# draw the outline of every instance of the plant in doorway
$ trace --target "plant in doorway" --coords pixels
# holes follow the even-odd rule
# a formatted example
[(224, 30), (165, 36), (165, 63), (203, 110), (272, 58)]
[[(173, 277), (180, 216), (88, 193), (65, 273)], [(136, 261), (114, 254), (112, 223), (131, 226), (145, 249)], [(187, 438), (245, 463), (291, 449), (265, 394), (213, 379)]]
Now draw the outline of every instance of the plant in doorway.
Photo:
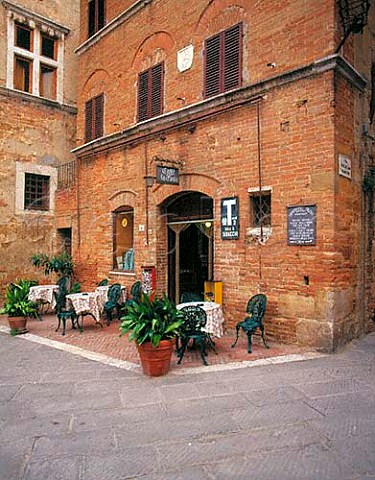
[(158, 376), (166, 374), (170, 369), (170, 362), (176, 336), (178, 336), (180, 329), (184, 322), (183, 315), (168, 298), (164, 293), (162, 297), (155, 297), (152, 301), (148, 295), (143, 294), (140, 302), (128, 305), (126, 311), (126, 315), (121, 318), (122, 322), (120, 328), (121, 336), (129, 333), (129, 340), (136, 342), (144, 374), (151, 376)]
[(6, 300), (3, 308), (0, 313), (8, 315), (8, 321), (12, 336), (27, 332), (26, 326), (28, 317), (33, 316), (33, 317), (37, 316), (37, 305), (29, 300), (28, 299), (29, 287), (36, 282), (21, 280), (17, 283), (11, 283), (7, 286), (6, 293)]

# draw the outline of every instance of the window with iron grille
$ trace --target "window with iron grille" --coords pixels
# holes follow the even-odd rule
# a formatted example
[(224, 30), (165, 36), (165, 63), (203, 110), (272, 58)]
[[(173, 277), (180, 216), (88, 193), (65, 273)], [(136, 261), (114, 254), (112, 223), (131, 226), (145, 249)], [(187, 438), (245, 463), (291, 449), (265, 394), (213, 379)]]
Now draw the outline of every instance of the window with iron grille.
[(242, 24), (238, 24), (206, 40), (205, 45), (204, 59), (205, 63), (204, 68), (205, 73), (204, 82), (204, 94), (205, 98), (210, 97), (241, 86), (242, 80)]
[(100, 30), (105, 26), (105, 0), (89, 0), (88, 5), (88, 37), (90, 37)]
[(104, 130), (103, 126), (104, 122), (104, 94), (100, 94), (86, 102), (85, 107), (85, 141), (88, 142), (95, 139), (103, 136)]
[(259, 226), (267, 227), (271, 227), (271, 193), (255, 193), (250, 196), (251, 227), (261, 227)]
[(49, 176), (27, 173), (25, 173), (24, 205), (24, 210), (38, 210), (49, 211), (49, 198), (50, 178)]
[(138, 83), (138, 121), (143, 121), (161, 114), (163, 110), (163, 87), (164, 63), (161, 63), (139, 74)]

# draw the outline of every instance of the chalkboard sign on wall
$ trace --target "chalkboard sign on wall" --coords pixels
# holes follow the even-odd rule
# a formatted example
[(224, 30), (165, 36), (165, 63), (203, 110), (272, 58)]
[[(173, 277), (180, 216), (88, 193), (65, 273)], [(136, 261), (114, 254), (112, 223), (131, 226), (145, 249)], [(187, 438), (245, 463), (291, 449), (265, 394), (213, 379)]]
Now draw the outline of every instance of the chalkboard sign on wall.
[(165, 184), (178, 185), (179, 183), (179, 170), (176, 168), (172, 167), (160, 166), (158, 164), (157, 169), (157, 183), (161, 184)]
[(287, 207), (287, 223), (288, 245), (316, 245), (316, 205), (305, 205), (303, 206), (295, 206)]

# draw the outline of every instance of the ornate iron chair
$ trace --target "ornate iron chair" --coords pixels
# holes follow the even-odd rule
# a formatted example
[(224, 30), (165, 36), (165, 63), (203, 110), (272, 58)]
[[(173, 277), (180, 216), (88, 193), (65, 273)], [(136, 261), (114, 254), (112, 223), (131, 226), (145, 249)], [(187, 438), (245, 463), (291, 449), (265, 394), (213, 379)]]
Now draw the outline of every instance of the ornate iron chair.
[(68, 310), (66, 307), (66, 292), (53, 292), (56, 304), (56, 313), (58, 320), (58, 325), (55, 331), (56, 333), (59, 329), (62, 322), (63, 328), (62, 335), (65, 335), (66, 329), (66, 321), (70, 319), (72, 323), (72, 329), (78, 328), (82, 334), (82, 329), (79, 324), (77, 315), (74, 310)]
[(181, 347), (178, 348), (177, 353), (179, 359), (177, 363), (180, 364), (190, 341), (192, 340), (194, 345), (199, 347), (202, 360), (204, 365), (208, 365), (205, 357), (207, 356), (206, 350), (206, 346), (209, 341), (207, 333), (201, 329), (206, 325), (207, 319), (206, 312), (201, 307), (192, 305), (190, 306), (186, 306), (181, 309), (185, 317), (185, 321), (182, 327), (180, 335)]
[(109, 282), (110, 281), (106, 278), (104, 279), (102, 279), (98, 284), (98, 286), (107, 286)]
[(248, 340), (248, 353), (252, 353), (252, 336), (258, 327), (260, 329), (263, 342), (266, 348), (270, 348), (269, 347), (266, 342), (264, 334), (263, 318), (266, 310), (267, 301), (267, 297), (263, 294), (257, 294), (250, 298), (248, 302), (246, 311), (250, 315), (245, 318), (245, 320), (236, 324), (236, 339), (231, 348), (235, 347), (239, 337), (240, 328), (247, 334)]
[(121, 286), (118, 282), (109, 287), (108, 294), (108, 299), (104, 305), (104, 311), (107, 318), (107, 325), (109, 325), (113, 318), (113, 313), (115, 309), (119, 318), (119, 310), (121, 306), (119, 302), (121, 294)]
[(204, 298), (203, 294), (196, 292), (183, 292), (181, 295), (181, 303), (184, 303), (198, 301), (202, 301), (205, 299)]
[(60, 293), (64, 293), (63, 292), (66, 294), (68, 290), (68, 281), (69, 281), (67, 277), (62, 277), (57, 281), (57, 285), (59, 286)]

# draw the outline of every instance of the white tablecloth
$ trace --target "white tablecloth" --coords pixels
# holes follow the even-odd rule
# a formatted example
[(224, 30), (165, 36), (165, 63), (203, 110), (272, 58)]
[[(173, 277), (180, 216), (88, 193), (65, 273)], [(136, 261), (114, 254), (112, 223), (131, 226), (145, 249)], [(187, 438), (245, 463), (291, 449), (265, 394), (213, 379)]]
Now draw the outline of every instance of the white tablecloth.
[[(103, 311), (104, 305), (107, 300), (108, 300), (108, 291), (110, 287), (110, 285), (106, 285), (104, 286), (100, 286), (96, 288), (95, 292), (97, 292), (98, 296), (98, 303), (99, 301), (101, 311)], [(119, 301), (119, 303), (123, 303), (126, 301), (127, 297), (127, 291), (125, 286), (121, 286), (121, 293)]]
[(100, 322), (101, 310), (99, 299), (99, 294), (95, 291), (96, 292), (78, 293), (74, 294), (70, 294), (66, 296), (67, 300), (70, 301), (73, 308), (77, 315), (88, 314), (92, 314), (96, 322)]
[(54, 309), (56, 304), (55, 299), (53, 293), (55, 292), (59, 292), (59, 285), (39, 285), (37, 286), (32, 286), (29, 291), (28, 298), (29, 300), (34, 302), (49, 303), (52, 309)]
[(196, 302), (190, 302), (182, 303), (177, 305), (177, 309), (181, 309), (186, 306), (200, 306), (206, 313), (207, 317), (207, 321), (206, 325), (203, 329), (204, 331), (213, 335), (220, 338), (223, 334), (223, 325), (224, 319), (222, 309), (220, 304), (213, 302), (206, 302), (198, 301)]

